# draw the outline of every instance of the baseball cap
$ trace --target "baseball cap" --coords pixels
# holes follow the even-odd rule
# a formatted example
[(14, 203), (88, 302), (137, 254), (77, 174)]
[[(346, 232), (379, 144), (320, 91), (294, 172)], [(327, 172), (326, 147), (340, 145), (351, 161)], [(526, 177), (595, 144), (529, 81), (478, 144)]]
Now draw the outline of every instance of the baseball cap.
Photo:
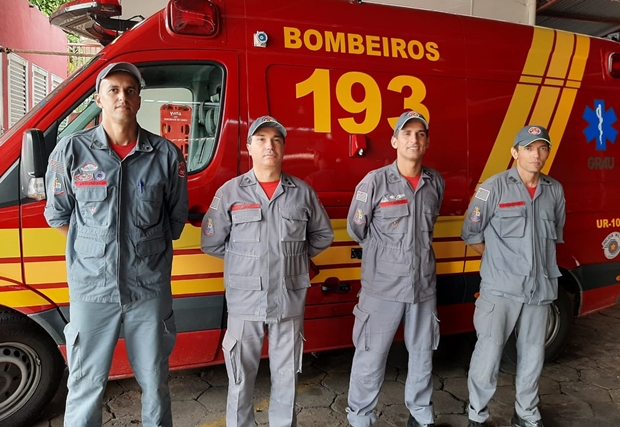
[(262, 127), (271, 127), (277, 129), (281, 134), (283, 138), (286, 138), (287, 134), (286, 130), (283, 125), (276, 120), (276, 119), (271, 116), (261, 116), (254, 121), (250, 127), (248, 133), (248, 142), (251, 137), (255, 134), (258, 129)]
[(96, 92), (99, 92), (100, 82), (110, 74), (114, 72), (121, 71), (129, 73), (135, 78), (140, 86), (142, 81), (142, 78), (140, 72), (136, 66), (130, 63), (126, 62), (120, 62), (116, 63), (111, 63), (106, 66), (98, 75), (96, 81)]
[(417, 120), (421, 122), (424, 126), (425, 130), (428, 130), (428, 123), (425, 117), (421, 114), (417, 112), (412, 110), (408, 110), (401, 114), (396, 124), (394, 131), (394, 137), (396, 137), (398, 133), (405, 125), (408, 121), (413, 120)]
[(517, 134), (514, 141), (514, 148), (518, 145), (525, 147), (536, 141), (542, 140), (547, 143), (551, 146), (550, 137), (548, 131), (544, 127), (535, 125), (528, 125), (521, 129)]

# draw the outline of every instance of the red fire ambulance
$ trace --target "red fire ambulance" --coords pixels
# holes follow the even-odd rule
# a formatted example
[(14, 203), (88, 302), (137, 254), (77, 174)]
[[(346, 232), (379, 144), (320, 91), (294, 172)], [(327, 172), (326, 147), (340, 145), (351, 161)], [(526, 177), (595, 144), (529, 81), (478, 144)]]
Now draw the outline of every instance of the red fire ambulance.
[[(179, 338), (170, 362), (173, 370), (222, 363), (221, 343), (226, 319), (221, 261), (200, 253), (200, 220), (220, 184), (252, 167), (244, 144), (249, 124), (260, 115), (272, 114), (288, 127), (284, 169), (313, 185), (332, 219), (336, 237), (332, 247), (313, 260), (317, 268), (308, 293), (305, 328), (307, 352), (351, 347), (352, 311), (359, 287), (361, 249), (347, 236), (345, 219), (354, 187), (368, 171), (390, 163), (396, 156), (389, 142), (396, 119), (404, 109), (415, 109), (430, 119), (430, 146), (424, 161), (444, 175), (447, 190), (432, 242), (437, 256), (439, 307), (443, 334), (473, 331), (472, 314), (479, 283), (480, 257), (466, 248), (459, 234), (469, 201), (481, 181), (512, 166), (510, 148), (516, 131), (530, 122), (549, 127), (554, 145), (544, 171), (564, 184), (568, 210), (565, 241), (558, 249), (562, 272), (560, 297), (552, 307), (548, 330), (548, 357), (556, 355), (565, 341), (571, 319), (617, 304), (620, 294), (620, 176), (614, 162), (620, 150), (616, 109), (620, 104), (620, 45), (611, 41), (548, 29), (419, 10), (366, 4), (347, 0), (308, 0), (301, 2), (270, 0), (172, 0), (164, 10), (138, 24), (109, 20), (121, 14), (118, 0), (76, 0), (61, 7), (52, 17), (52, 22), (75, 32), (91, 34), (108, 44), (91, 62), (74, 74), (0, 139), (0, 423), (13, 426), (28, 425), (56, 392), (65, 363), (63, 328), (68, 321), (68, 292), (65, 267), (65, 238), (45, 223), (43, 174), (49, 153), (60, 138), (98, 122), (100, 112), (93, 100), (96, 75), (110, 62), (127, 61), (137, 64), (145, 80), (138, 120), (147, 130), (174, 136), (187, 155), (191, 219), (175, 248), (172, 285)], [(122, 339), (118, 345), (111, 376), (130, 376)]]

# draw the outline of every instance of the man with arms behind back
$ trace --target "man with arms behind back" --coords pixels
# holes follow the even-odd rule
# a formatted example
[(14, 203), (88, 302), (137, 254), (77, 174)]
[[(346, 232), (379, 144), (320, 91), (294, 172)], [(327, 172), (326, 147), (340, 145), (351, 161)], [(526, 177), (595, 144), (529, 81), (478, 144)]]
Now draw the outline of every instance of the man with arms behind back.
[(140, 128), (136, 117), (140, 104), (141, 75), (135, 65), (123, 62), (108, 64), (97, 77), (95, 101), (102, 110), (102, 122), (100, 126), (73, 134), (61, 140), (51, 154), (46, 178), (48, 199), (44, 214), (48, 223), (67, 236), (66, 258), (70, 299), (70, 322), (65, 328), (66, 346), (69, 371), (67, 401), (64, 422), (65, 427), (96, 427), (102, 424), (101, 405), (115, 348), (122, 326), (130, 364), (142, 391), (142, 423), (145, 427), (172, 426), (171, 402), (168, 387), (168, 360), (176, 338), (171, 292), (172, 240), (180, 238), (188, 213), (186, 166), (181, 151), (169, 141)]

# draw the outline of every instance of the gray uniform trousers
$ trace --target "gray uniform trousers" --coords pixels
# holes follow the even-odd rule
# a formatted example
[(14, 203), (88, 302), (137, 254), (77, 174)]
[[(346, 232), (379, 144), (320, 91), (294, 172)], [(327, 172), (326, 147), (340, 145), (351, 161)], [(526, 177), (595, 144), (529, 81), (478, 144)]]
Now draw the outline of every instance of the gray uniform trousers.
[(439, 341), (439, 326), (436, 314), (436, 298), (415, 304), (382, 300), (367, 295), (362, 292), (354, 312), (356, 318), (353, 331), (353, 341), (356, 348), (352, 365), (348, 399), (347, 418), (352, 427), (369, 427), (377, 420), (374, 412), (384, 378), (388, 354), (395, 334), (404, 316), (404, 339), (409, 356), (407, 377), (405, 387), (405, 404), (414, 418), (423, 425), (435, 422), (431, 397), (433, 389), (432, 378), (432, 362), (433, 350), (437, 348)]
[(70, 323), (65, 326), (66, 347), (69, 371), (67, 401), (64, 419), (64, 427), (98, 427), (102, 425), (102, 398), (106, 387), (114, 349), (117, 343), (122, 322), (128, 358), (136, 379), (142, 390), (142, 425), (146, 427), (172, 427), (171, 403), (168, 386), (168, 360), (176, 339), (176, 327), (171, 310), (162, 316), (162, 310), (169, 309), (169, 297), (161, 297), (124, 304), (114, 303), (98, 303), (79, 301), (70, 301)]
[(277, 323), (267, 323), (263, 321), (247, 321), (229, 316), (227, 329), (223, 342), (224, 357), (229, 381), (227, 401), (226, 422), (227, 427), (254, 427), (254, 390), (266, 329), (269, 347), (269, 361), (271, 376), (271, 387), (269, 409), (269, 427), (287, 427), (296, 426), (295, 400), (296, 394), (297, 375), (301, 370), (301, 362), (303, 354), (303, 316), (293, 317)]
[(474, 324), (478, 338), (472, 357), (468, 377), (469, 401), (469, 419), (483, 423), (489, 416), (488, 403), (495, 394), (503, 347), (514, 329), (517, 334), (517, 366), (515, 386), (516, 390), (515, 411), (522, 419), (534, 422), (542, 418), (537, 407), (539, 401), (538, 392), (538, 384), (544, 361), (546, 329), (549, 305), (540, 305), (526, 304), (503, 297), (483, 292), (477, 300), (474, 316)]

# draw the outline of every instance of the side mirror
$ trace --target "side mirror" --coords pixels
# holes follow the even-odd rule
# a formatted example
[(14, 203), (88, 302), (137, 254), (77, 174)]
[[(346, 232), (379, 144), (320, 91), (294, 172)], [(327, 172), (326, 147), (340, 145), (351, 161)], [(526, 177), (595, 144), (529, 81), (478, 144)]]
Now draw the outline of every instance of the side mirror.
[(29, 129), (24, 132), (22, 140), (22, 144), (20, 168), (20, 179), (22, 196), (38, 200), (43, 200), (46, 198), (45, 187), (45, 177), (47, 158), (44, 137), (43, 133), (37, 129)]

